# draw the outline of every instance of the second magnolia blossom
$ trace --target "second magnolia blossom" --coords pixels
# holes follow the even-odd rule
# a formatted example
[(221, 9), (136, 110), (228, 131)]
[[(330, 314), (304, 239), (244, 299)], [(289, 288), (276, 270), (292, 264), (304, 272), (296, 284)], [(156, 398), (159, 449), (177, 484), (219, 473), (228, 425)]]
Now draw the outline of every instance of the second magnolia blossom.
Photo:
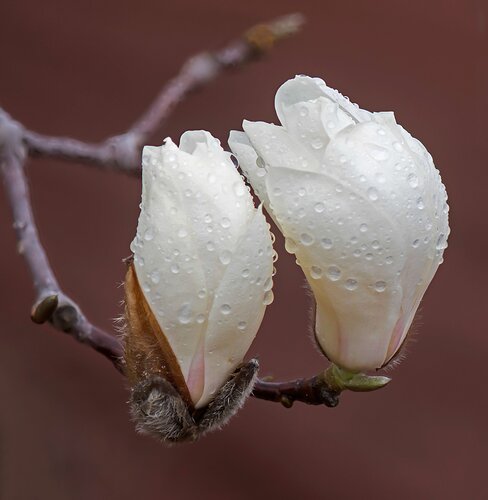
[[(136, 236), (131, 246), (134, 256), (133, 273), (129, 272), (125, 290), (130, 289), (128, 303), (128, 319), (132, 328), (127, 341), (129, 371), (136, 372), (140, 358), (150, 359), (147, 345), (162, 353), (151, 368), (147, 366), (133, 377), (145, 377), (147, 371), (170, 370), (165, 374), (195, 408), (205, 407), (242, 361), (261, 323), (266, 306), (272, 299), (273, 250), (269, 228), (261, 209), (254, 207), (250, 194), (228, 153), (221, 148), (220, 143), (206, 131), (184, 132), (178, 148), (169, 138), (162, 147), (145, 147), (143, 154), (143, 186), (141, 210)], [(134, 330), (140, 331), (141, 339), (134, 338)], [(150, 325), (145, 316), (152, 318)]]
[(316, 337), (323, 350), (334, 363), (348, 370), (361, 371), (379, 368), (393, 357), (404, 341), (422, 297), (441, 262), (449, 231), (446, 192), (431, 157), (422, 144), (396, 123), (393, 113), (371, 113), (359, 108), (319, 79), (300, 76), (285, 83), (277, 92), (275, 104), (281, 126), (260, 122), (243, 121), (244, 132), (231, 132), (229, 143), (247, 177), (286, 238), (287, 250), (296, 255), (314, 293), (317, 304)]

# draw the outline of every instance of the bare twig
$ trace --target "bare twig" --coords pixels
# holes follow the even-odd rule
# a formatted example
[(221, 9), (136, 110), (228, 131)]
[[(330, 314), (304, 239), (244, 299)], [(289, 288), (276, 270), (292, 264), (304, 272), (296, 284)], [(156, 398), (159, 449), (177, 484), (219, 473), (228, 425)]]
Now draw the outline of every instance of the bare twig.
[(104, 168), (110, 168), (129, 173), (136, 174), (140, 171), (140, 153), (142, 147), (165, 121), (178, 103), (182, 101), (189, 93), (212, 81), (224, 71), (231, 68), (241, 66), (250, 61), (257, 58), (272, 47), (276, 41), (287, 37), (298, 31), (303, 23), (303, 17), (299, 14), (292, 14), (268, 23), (255, 26), (241, 37), (216, 52), (203, 52), (191, 58), (183, 66), (178, 75), (167, 83), (150, 106), (126, 133), (112, 137), (99, 144), (91, 144), (68, 138), (46, 136), (26, 130), (24, 134), (24, 140), (30, 155), (76, 161)]
[[(41, 323), (48, 321), (56, 328), (71, 335), (77, 340), (90, 346), (112, 361), (119, 371), (123, 371), (122, 360), (123, 349), (120, 340), (90, 323), (76, 303), (63, 293), (53, 272), (44, 249), (41, 244), (33, 215), (24, 165), (26, 155), (61, 159), (85, 163), (129, 173), (138, 173), (140, 168), (140, 151), (142, 146), (167, 118), (176, 105), (192, 91), (210, 82), (226, 69), (239, 66), (255, 58), (273, 46), (276, 41), (292, 34), (298, 30), (303, 22), (301, 15), (292, 15), (280, 18), (270, 23), (256, 26), (250, 30), (241, 38), (214, 53), (202, 53), (189, 60), (182, 68), (179, 74), (165, 86), (148, 109), (126, 133), (108, 139), (98, 144), (92, 144), (68, 138), (46, 136), (27, 130), (0, 109), (0, 167), (13, 216), (19, 251), (24, 257), (29, 267), (37, 297), (31, 313), (34, 322)], [(258, 380), (254, 390), (254, 397), (279, 402), (289, 408), (295, 400), (314, 405), (321, 404), (332, 407), (338, 403), (338, 391), (330, 386), (322, 374), (310, 379), (301, 379), (289, 382), (270, 382)]]
[(8, 198), (13, 214), (13, 225), (16, 232), (19, 253), (23, 255), (28, 265), (33, 281), (37, 296), (31, 315), (34, 322), (41, 323), (50, 321), (55, 328), (71, 334), (79, 341), (85, 343), (109, 358), (120, 370), (120, 361), (122, 352), (120, 342), (114, 337), (104, 332), (90, 323), (76, 304), (62, 292), (51, 268), (46, 254), (40, 242), (32, 211), (27, 181), (23, 169), (25, 157), (25, 149), (22, 143), (22, 128), (5, 113), (0, 110), (0, 165)]

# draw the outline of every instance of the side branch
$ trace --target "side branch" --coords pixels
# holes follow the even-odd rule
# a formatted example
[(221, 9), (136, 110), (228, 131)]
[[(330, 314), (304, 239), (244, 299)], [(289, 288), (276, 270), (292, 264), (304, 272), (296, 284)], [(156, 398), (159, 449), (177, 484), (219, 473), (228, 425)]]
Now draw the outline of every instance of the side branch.
[(176, 106), (193, 91), (211, 82), (226, 70), (239, 66), (256, 59), (271, 48), (276, 42), (293, 34), (300, 29), (304, 21), (300, 14), (293, 14), (276, 19), (270, 23), (257, 25), (248, 31), (241, 37), (216, 52), (203, 52), (190, 59), (182, 68), (177, 76), (167, 83), (149, 107), (127, 132), (110, 138), (99, 144), (92, 144), (68, 138), (47, 136), (26, 130), (24, 134), (24, 140), (30, 155), (76, 161), (138, 175), (140, 168), (141, 148), (162, 125)]
[(89, 322), (75, 303), (62, 292), (50, 265), (46, 254), (40, 242), (32, 211), (27, 181), (24, 172), (25, 149), (22, 143), (22, 128), (6, 114), (0, 111), (0, 169), (3, 177), (8, 200), (13, 214), (13, 225), (16, 232), (19, 253), (23, 255), (28, 265), (37, 296), (31, 315), (34, 322), (39, 323), (50, 321), (55, 328), (70, 334), (81, 342), (87, 344), (108, 358), (120, 369), (120, 361), (122, 353), (120, 342), (114, 337), (104, 332)]

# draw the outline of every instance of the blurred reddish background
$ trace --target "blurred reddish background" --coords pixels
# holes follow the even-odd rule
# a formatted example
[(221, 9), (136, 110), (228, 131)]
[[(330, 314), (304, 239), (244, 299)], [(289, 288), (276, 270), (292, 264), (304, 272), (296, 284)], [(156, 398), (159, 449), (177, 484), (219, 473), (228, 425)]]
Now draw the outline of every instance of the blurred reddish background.
[[(266, 59), (223, 77), (182, 104), (154, 143), (169, 135), (177, 138), (186, 129), (206, 128), (225, 141), (229, 129), (239, 128), (242, 117), (274, 121), (273, 96), (280, 83), (297, 73), (319, 76), (369, 110), (395, 110), (398, 121), (426, 144), (440, 169), (450, 197), (452, 233), (446, 259), (423, 302), (422, 323), (406, 361), (390, 374), (394, 380), (387, 389), (371, 394), (345, 394), (336, 410), (297, 404), (290, 411), (276, 404), (252, 399), (228, 427), (196, 444), (165, 448), (153, 440), (136, 435), (128, 418), (124, 381), (104, 358), (48, 327), (33, 326), (28, 315), (34, 292), (24, 263), (18, 255), (5, 198), (0, 196), (1, 263), (0, 268), (0, 498), (5, 499), (247, 499), (251, 498), (310, 499), (476, 499), (487, 498), (486, 473), (488, 406), (485, 383), (488, 340), (485, 324), (488, 241), (485, 211), (488, 149), (482, 115), (487, 109), (488, 8), (485, 0), (347, 1), (157, 1), (107, 0), (103, 2), (55, 0), (50, 1), (2, 0), (0, 7), (0, 105), (31, 129), (96, 141), (125, 129), (151, 100), (163, 82), (175, 74), (183, 60), (198, 50), (215, 48), (254, 23), (300, 9), (309, 19), (303, 34), (283, 43)], [(139, 180), (66, 163), (32, 161), (28, 170), (40, 233), (62, 285), (79, 302), (93, 321), (111, 330), (113, 318), (121, 313), (123, 262), (135, 230), (140, 194)], [(309, 340), (309, 301), (303, 289), (303, 276), (277, 239), (279, 257), (274, 301), (252, 350), (261, 359), (262, 373), (284, 378), (316, 373), (324, 364)]]

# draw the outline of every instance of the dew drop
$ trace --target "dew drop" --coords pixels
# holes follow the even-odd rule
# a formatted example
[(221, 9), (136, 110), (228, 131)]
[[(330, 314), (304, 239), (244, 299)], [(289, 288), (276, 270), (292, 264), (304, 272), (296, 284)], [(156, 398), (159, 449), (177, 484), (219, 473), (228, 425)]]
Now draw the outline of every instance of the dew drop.
[(328, 278), (332, 281), (336, 281), (340, 279), (341, 275), (341, 269), (336, 266), (329, 266), (326, 273)]
[(223, 217), (221, 221), (221, 226), (225, 229), (230, 227), (231, 223), (230, 219), (226, 217)]
[(144, 233), (144, 239), (147, 241), (151, 241), (154, 237), (154, 229), (151, 227), (150, 227), (146, 229)]
[(377, 281), (374, 285), (374, 289), (378, 292), (384, 292), (386, 288), (386, 282), (384, 281)]
[(295, 241), (291, 238), (285, 238), (285, 248), (287, 252), (292, 254), (295, 253), (297, 249), (297, 245)]
[(415, 239), (412, 243), (412, 245), (415, 249), (416, 248), (419, 246), (420, 241), (419, 239)]
[(385, 259), (386, 264), (390, 265), (391, 264), (392, 264), (394, 259), (393, 258), (392, 256), (387, 256)]
[(208, 224), (212, 222), (212, 216), (210, 214), (206, 214), (204, 217), (204, 222)]
[(242, 331), (246, 329), (247, 325), (246, 321), (239, 321), (238, 325), (238, 329)]
[(403, 151), (403, 147), (400, 142), (396, 141), (395, 140), (392, 144), (392, 145), (395, 150), (395, 151), (399, 152)]
[(265, 292), (266, 292), (272, 289), (273, 283), (273, 282), (271, 277), (268, 277), (265, 282), (263, 287)]
[(257, 167), (261, 169), (265, 169), (265, 163), (262, 157), (258, 156), (256, 159), (256, 163)]
[(356, 279), (350, 278), (346, 280), (345, 285), (344, 285), (347, 290), (351, 291), (355, 290), (358, 286), (358, 282)]
[(372, 253), (368, 253), (365, 255), (365, 259), (369, 261), (373, 259), (373, 257), (374, 257)]
[(446, 248), (447, 247), (447, 243), (445, 235), (442, 233), (441, 233), (438, 238), (436, 244), (436, 249), (438, 250), (442, 250)]
[(220, 311), (223, 315), (227, 315), (230, 314), (231, 310), (231, 306), (228, 304), (223, 304), (220, 309)]
[(315, 241), (313, 236), (307, 233), (302, 233), (300, 236), (300, 241), (303, 245), (308, 246), (312, 245), (314, 242)]
[(247, 268), (243, 270), (241, 274), (243, 278), (248, 278), (250, 274), (249, 268), (248, 270)]
[(322, 276), (323, 271), (322, 270), (320, 267), (316, 266), (311, 266), (310, 273), (311, 277), (314, 279), (320, 279)]
[(409, 184), (412, 188), (414, 188), (418, 187), (419, 183), (418, 178), (415, 174), (411, 173), (412, 174), (409, 174), (407, 179)]
[(198, 298), (203, 299), (206, 295), (206, 290), (204, 289), (200, 289), (202, 290), (199, 290), (198, 294)]
[(318, 150), (324, 147), (324, 143), (322, 139), (320, 138), (315, 138), (311, 141), (311, 145), (313, 149)]
[(371, 187), (367, 190), (368, 198), (373, 201), (379, 200), (378, 199), (378, 192), (376, 188), (372, 187)]
[(230, 263), (232, 255), (230, 251), (226, 250), (224, 250), (219, 256), (219, 258), (220, 262), (224, 265), (228, 265)]
[(178, 237), (183, 238), (184, 238), (188, 235), (188, 231), (184, 228), (180, 228), (178, 231)]
[(205, 320), (205, 315), (203, 314), (198, 314), (196, 317), (196, 321), (198, 324), (202, 324)]
[(417, 200), (416, 205), (417, 203), (417, 207), (419, 210), (423, 210), (425, 207), (425, 205), (422, 197), (419, 197)]
[(367, 224), (363, 223), (364, 224), (361, 224), (359, 228), (360, 232), (364, 233), (365, 232), (369, 229), (368, 228)]
[(321, 246), (325, 249), (330, 249), (333, 247), (333, 243), (331, 239), (327, 238), (323, 238), (320, 243), (321, 243)]
[(215, 249), (215, 245), (212, 241), (208, 241), (210, 242), (207, 242), (206, 247), (208, 251), (214, 251)]
[(317, 213), (322, 213), (324, 211), (325, 207), (323, 203), (319, 202), (315, 204), (314, 209)]
[(371, 244), (372, 248), (374, 249), (378, 249), (380, 246), (380, 244), (378, 240), (373, 240)]
[(178, 274), (180, 270), (179, 266), (177, 265), (179, 264), (172, 264), (170, 268), (171, 272), (174, 274)]
[(192, 320), (192, 312), (191, 305), (188, 303), (184, 303), (180, 308), (178, 311), (178, 319), (181, 324), (187, 324), (191, 322)]
[(274, 295), (272, 290), (268, 290), (270, 291), (266, 291), (263, 298), (263, 305), (270, 305), (274, 300)]

